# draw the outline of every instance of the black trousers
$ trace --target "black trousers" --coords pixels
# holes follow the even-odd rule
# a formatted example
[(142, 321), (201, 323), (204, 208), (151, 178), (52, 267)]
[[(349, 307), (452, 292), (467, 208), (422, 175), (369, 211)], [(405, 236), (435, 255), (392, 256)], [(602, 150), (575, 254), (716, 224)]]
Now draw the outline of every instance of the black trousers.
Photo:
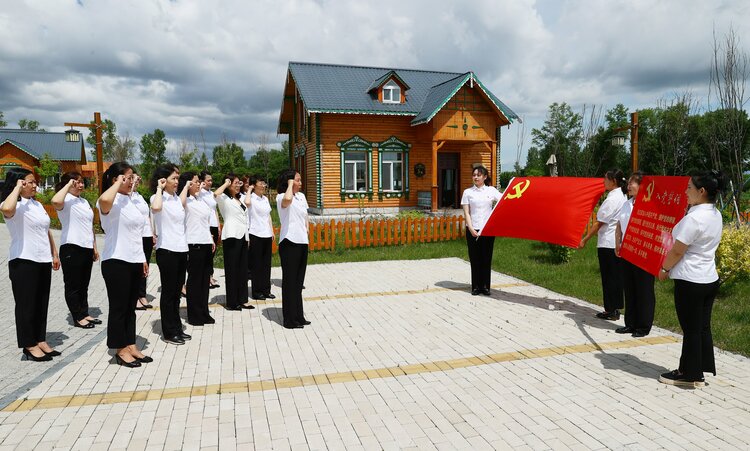
[(279, 245), (279, 254), (281, 262), (282, 272), (282, 308), (284, 321), (284, 325), (289, 325), (300, 324), (305, 320), (304, 315), (302, 293), (305, 277), (308, 255), (308, 245), (294, 243), (284, 238)]
[(187, 303), (187, 316), (188, 322), (192, 325), (203, 325), (211, 318), (208, 307), (209, 291), (209, 281), (212, 264), (212, 244), (189, 244), (189, 248), (187, 266), (187, 281), (186, 285)]
[(88, 290), (93, 263), (93, 248), (86, 248), (73, 244), (68, 243), (60, 246), (59, 256), (61, 263), (63, 275), (65, 299), (73, 320), (77, 322), (89, 316), (88, 294)]
[(210, 227), (210, 231), (215, 247), (213, 251), (212, 256), (210, 272), (210, 276), (213, 276), (214, 273), (213, 260), (218, 249), (220, 244), (219, 231), (219, 227)]
[[(153, 241), (153, 237), (143, 237), (142, 240), (143, 249), (146, 262), (150, 264), (154, 246)], [(144, 275), (142, 275), (142, 279), (139, 285), (139, 289), (137, 299), (146, 298), (147, 290), (147, 277)]]
[(468, 227), (465, 232), (471, 269), (471, 280), (472, 290), (481, 289), (489, 289), (491, 282), (491, 265), (495, 236), (481, 236), (477, 238), (473, 237)]
[(139, 285), (143, 275), (143, 264), (127, 262), (115, 259), (109, 259), (101, 262), (101, 270), (105, 282), (109, 304), (109, 314), (107, 324), (107, 348), (118, 349), (135, 344), (136, 315), (133, 306), (133, 301), (136, 297), (139, 289)]
[(655, 277), (651, 274), (631, 263), (623, 259), (620, 263), (622, 271), (623, 284), (625, 304), (625, 325), (641, 332), (648, 334), (653, 324), (655, 305), (655, 296), (654, 287)]
[(229, 308), (235, 308), (247, 302), (248, 298), (248, 284), (247, 269), (248, 247), (246, 239), (229, 238), (222, 241), (223, 245), (226, 286), (226, 306)]
[(180, 297), (182, 288), (185, 283), (188, 252), (175, 252), (165, 249), (156, 249), (156, 259), (159, 269), (161, 286), (160, 307), (162, 332), (165, 337), (173, 337), (182, 333), (183, 329), (179, 313)]
[(271, 289), (270, 276), (271, 272), (272, 244), (273, 240), (271, 237), (265, 238), (258, 237), (251, 234), (249, 238), (250, 245), (249, 250), (249, 260), (251, 268), (252, 280), (252, 295), (254, 298), (263, 295), (269, 294)]
[(46, 341), (46, 329), (49, 300), (52, 267), (51, 263), (39, 263), (29, 260), (17, 258), (9, 261), (9, 273), (15, 304), (15, 316), (18, 348), (27, 348), (35, 346), (40, 342)]
[(622, 309), (624, 305), (623, 294), (622, 272), (620, 268), (620, 258), (615, 255), (614, 249), (599, 247), (597, 250), (600, 269), (603, 296), (604, 310), (607, 312)]
[(704, 372), (716, 373), (711, 327), (711, 312), (719, 286), (718, 281), (706, 284), (695, 283), (682, 280), (675, 280), (674, 297), (677, 316), (684, 335), (679, 367), (680, 372), (690, 379), (701, 379)]

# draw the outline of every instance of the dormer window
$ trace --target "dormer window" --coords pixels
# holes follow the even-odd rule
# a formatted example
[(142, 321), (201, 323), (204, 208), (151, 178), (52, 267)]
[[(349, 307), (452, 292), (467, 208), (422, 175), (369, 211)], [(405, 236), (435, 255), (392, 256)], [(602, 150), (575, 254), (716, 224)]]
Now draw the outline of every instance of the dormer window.
[(384, 85), (382, 89), (383, 95), (383, 103), (401, 103), (401, 89), (399, 85), (392, 80), (390, 80)]

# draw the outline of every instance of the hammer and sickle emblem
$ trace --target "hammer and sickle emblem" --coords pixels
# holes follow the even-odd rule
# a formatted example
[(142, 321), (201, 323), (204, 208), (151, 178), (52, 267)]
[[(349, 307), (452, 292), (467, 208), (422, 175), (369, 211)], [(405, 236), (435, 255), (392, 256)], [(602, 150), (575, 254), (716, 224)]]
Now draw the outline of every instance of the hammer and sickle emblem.
[(526, 180), (523, 182), (521, 182), (513, 186), (513, 188), (515, 192), (507, 195), (506, 199), (515, 199), (520, 198), (525, 191), (526, 191), (530, 184), (530, 180)]
[(649, 202), (651, 199), (655, 186), (655, 182), (652, 180), (650, 184), (647, 187), (646, 192), (647, 190), (647, 195), (643, 197), (644, 202)]

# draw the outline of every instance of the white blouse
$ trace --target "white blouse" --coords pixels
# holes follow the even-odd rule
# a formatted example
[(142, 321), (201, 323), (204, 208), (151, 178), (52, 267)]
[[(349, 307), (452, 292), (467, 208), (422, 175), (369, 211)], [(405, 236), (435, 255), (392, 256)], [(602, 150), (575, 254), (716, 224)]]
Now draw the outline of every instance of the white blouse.
[(222, 193), (217, 199), (217, 204), (224, 220), (224, 224), (222, 229), (221, 238), (223, 240), (230, 238), (243, 239), (247, 239), (248, 221), (248, 215), (244, 206), (237, 199), (231, 198), (227, 195)]
[(131, 196), (117, 193), (111, 209), (106, 215), (102, 213), (98, 200), (96, 205), (100, 212), (100, 218), (102, 227), (105, 232), (104, 250), (101, 254), (101, 261), (116, 259), (131, 263), (145, 263), (145, 256), (143, 250), (142, 240), (143, 216), (132, 200)]
[(598, 211), (596, 217), (598, 222), (603, 223), (598, 231), (598, 240), (597, 247), (615, 249), (615, 229), (619, 218), (618, 214), (622, 206), (627, 200), (622, 190), (618, 187), (610, 191)]
[(495, 187), (485, 185), (480, 188), (474, 185), (464, 190), (461, 201), (461, 205), (469, 205), (469, 211), (473, 228), (480, 231), (486, 224), (491, 214), (494, 204), (499, 201), (502, 195)]
[(49, 237), (50, 218), (41, 203), (33, 199), (28, 199), (21, 197), (17, 204), (14, 216), (10, 218), (4, 218), (8, 228), (11, 240), (9, 250), (9, 261), (18, 258), (41, 263), (52, 263), (52, 258)]
[(251, 195), (251, 205), (249, 209), (250, 215), (250, 219), (249, 234), (262, 238), (269, 238), (273, 237), (273, 230), (271, 226), (271, 207), (267, 196), (260, 197), (253, 193)]
[(623, 239), (624, 238), (629, 222), (632, 212), (634, 208), (635, 196), (625, 202), (622, 206), (618, 214), (618, 220), (622, 234)]
[[(152, 211), (157, 238), (155, 249), (163, 249), (175, 252), (187, 252), (188, 248), (185, 230), (185, 211), (180, 198), (177, 194), (170, 195), (166, 193), (162, 193), (163, 198), (162, 209), (158, 212)], [(153, 204), (156, 194), (151, 196), (151, 206)]]
[(718, 278), (715, 262), (715, 254), (721, 240), (723, 225), (721, 215), (714, 205), (706, 203), (691, 207), (686, 216), (681, 219), (671, 232), (674, 239), (683, 243), (688, 246), (684, 255), (670, 271), (670, 278), (684, 280), (691, 282), (704, 284), (715, 282)]
[(277, 195), (276, 201), (281, 223), (281, 228), (279, 238), (279, 243), (285, 239), (297, 244), (309, 244), (308, 227), (307, 222), (308, 216), (307, 212), (308, 204), (303, 193), (297, 192), (294, 196), (290, 205), (285, 208), (282, 207), (283, 193)]
[(212, 192), (203, 188), (200, 192), (198, 197), (206, 203), (212, 212), (210, 220), (210, 227), (218, 227), (219, 225), (218, 215), (216, 210), (217, 206), (217, 202)]
[(94, 212), (87, 200), (67, 193), (64, 200), (64, 205), (62, 210), (58, 211), (58, 217), (62, 225), (61, 240), (60, 245), (73, 244), (83, 248), (92, 249), (94, 244), (93, 224)]
[(143, 216), (144, 217), (143, 228), (141, 236), (144, 238), (153, 237), (153, 233), (151, 221), (150, 216), (150, 208), (141, 194), (135, 191), (131, 195), (131, 199)]
[(188, 196), (187, 200), (186, 217), (185, 224), (186, 236), (188, 244), (212, 244), (213, 242), (210, 230), (210, 218), (214, 212), (210, 209), (208, 204), (201, 199), (193, 196)]

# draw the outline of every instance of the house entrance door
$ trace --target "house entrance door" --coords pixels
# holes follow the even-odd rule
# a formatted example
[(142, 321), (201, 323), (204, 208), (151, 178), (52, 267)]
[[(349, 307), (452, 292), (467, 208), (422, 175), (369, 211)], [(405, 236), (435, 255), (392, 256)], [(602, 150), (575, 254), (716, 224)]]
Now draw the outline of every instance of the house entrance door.
[(459, 190), (460, 185), (458, 180), (459, 168), (458, 168), (460, 159), (458, 153), (438, 153), (438, 208), (451, 208), (456, 209), (460, 207)]

